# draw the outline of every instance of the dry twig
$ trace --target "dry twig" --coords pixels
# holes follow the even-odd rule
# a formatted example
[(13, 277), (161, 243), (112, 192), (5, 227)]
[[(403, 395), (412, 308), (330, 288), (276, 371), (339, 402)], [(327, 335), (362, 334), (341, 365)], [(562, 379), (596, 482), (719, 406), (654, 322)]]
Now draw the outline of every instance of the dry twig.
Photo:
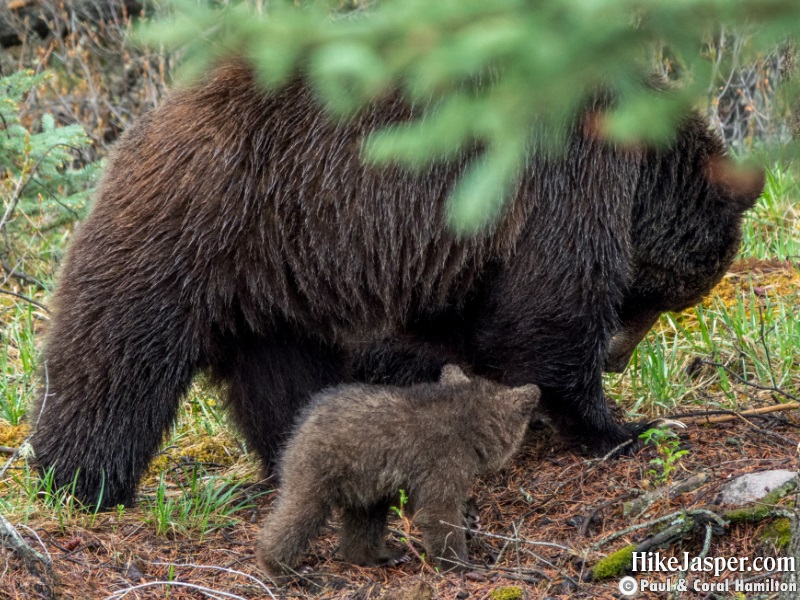
[(789, 403), (772, 405), (738, 412), (736, 411), (730, 411), (730, 413), (716, 416), (700, 416), (694, 417), (698, 423), (703, 423), (714, 424), (727, 422), (735, 420), (741, 417), (760, 415), (776, 412), (780, 412), (792, 410), (800, 409), (800, 402), (791, 402)]

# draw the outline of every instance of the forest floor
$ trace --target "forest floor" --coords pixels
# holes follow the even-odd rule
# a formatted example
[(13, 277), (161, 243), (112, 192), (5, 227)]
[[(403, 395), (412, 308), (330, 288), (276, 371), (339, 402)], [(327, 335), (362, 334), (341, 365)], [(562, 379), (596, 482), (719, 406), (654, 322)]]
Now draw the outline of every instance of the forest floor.
[[(469, 542), (474, 569), (460, 574), (441, 574), (415, 559), (393, 568), (358, 568), (335, 560), (336, 536), (331, 532), (318, 541), (305, 564), (310, 571), (286, 586), (265, 579), (256, 567), (253, 550), (263, 515), (269, 510), (269, 497), (240, 513), (236, 523), (199, 535), (159, 535), (134, 511), (97, 515), (91, 525), (85, 515), (60, 523), (50, 515), (30, 519), (21, 533), (36, 549), (45, 550), (52, 560), (53, 574), (49, 578), (30, 574), (18, 558), (4, 552), (5, 568), (0, 598), (122, 598), (127, 589), (129, 598), (200, 598), (207, 597), (278, 598), (441, 599), (566, 598), (618, 598), (619, 575), (600, 582), (588, 579), (598, 560), (663, 528), (656, 523), (603, 544), (602, 540), (637, 523), (652, 522), (665, 515), (701, 508), (724, 514), (724, 507), (715, 504), (721, 487), (733, 477), (756, 470), (797, 469), (798, 419), (782, 415), (710, 425), (692, 424), (681, 434), (682, 446), (688, 450), (672, 480), (678, 481), (703, 473), (709, 479), (695, 490), (672, 498), (664, 495), (638, 517), (623, 515), (623, 504), (654, 487), (649, 461), (658, 453), (649, 446), (633, 456), (591, 461), (558, 443), (545, 431), (536, 432), (510, 469), (475, 486), (474, 492), (480, 510), (481, 530)], [(757, 523), (734, 523), (713, 534), (707, 556), (739, 557), (776, 556), (786, 533), (767, 518)], [(667, 555), (700, 555), (705, 540), (702, 526), (675, 545), (660, 549)], [(413, 519), (397, 519), (392, 523), (394, 544), (403, 548), (408, 525), (413, 536)], [(701, 577), (701, 581), (755, 578), (758, 574), (725, 572), (718, 577)], [(690, 592), (680, 597), (707, 598), (715, 596)], [(650, 579), (663, 582), (668, 575), (656, 573)], [(763, 404), (778, 400), (765, 395)]]

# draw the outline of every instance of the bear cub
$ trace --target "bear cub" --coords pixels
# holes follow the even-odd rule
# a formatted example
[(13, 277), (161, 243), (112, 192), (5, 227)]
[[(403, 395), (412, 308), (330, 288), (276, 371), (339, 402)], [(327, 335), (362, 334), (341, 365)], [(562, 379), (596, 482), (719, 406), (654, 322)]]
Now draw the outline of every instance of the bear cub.
[(539, 403), (540, 391), (534, 384), (511, 388), (480, 378), (469, 378), (455, 365), (444, 366), (439, 382), (403, 387), (368, 385), (343, 385), (319, 392), (302, 414), (280, 461), (281, 489), (276, 505), (263, 528), (257, 554), (261, 567), (271, 575), (292, 572), (315, 539), (334, 508), (341, 510), (339, 555), (347, 562), (363, 565), (383, 564), (393, 559), (386, 545), (386, 523), (390, 507), (401, 488), (407, 492), (414, 522), (421, 532), (429, 561), (447, 570), (468, 564), (465, 530), (458, 527), (467, 508), (469, 490), (477, 475), (498, 471), (521, 446), (529, 420)]

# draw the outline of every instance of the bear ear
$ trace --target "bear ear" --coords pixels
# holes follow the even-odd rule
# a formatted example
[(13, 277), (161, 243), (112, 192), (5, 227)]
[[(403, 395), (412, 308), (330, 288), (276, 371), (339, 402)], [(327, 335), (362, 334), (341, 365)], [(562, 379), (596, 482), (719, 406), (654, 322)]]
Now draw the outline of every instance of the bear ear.
[(707, 169), (709, 179), (712, 183), (724, 188), (729, 195), (733, 207), (739, 212), (744, 212), (753, 206), (762, 193), (765, 183), (765, 173), (763, 169), (750, 166), (738, 165), (726, 157), (719, 155), (715, 155), (710, 158)]
[(466, 383), (470, 381), (459, 366), (451, 364), (447, 364), (442, 369), (440, 379), (440, 383), (445, 384), (451, 384)]
[(541, 389), (536, 385), (532, 384), (528, 384), (523, 386), (512, 388), (511, 392), (514, 396), (514, 401), (524, 405), (532, 409), (537, 407), (539, 404), (541, 396)]

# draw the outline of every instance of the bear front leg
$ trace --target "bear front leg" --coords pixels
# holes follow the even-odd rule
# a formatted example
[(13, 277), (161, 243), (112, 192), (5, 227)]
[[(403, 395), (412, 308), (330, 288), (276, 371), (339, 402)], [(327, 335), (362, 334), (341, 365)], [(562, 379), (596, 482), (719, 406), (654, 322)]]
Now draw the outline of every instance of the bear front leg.
[(447, 505), (453, 502), (443, 499), (439, 506), (433, 506), (429, 504), (421, 509), (415, 518), (415, 522), (421, 531), (428, 561), (442, 570), (453, 570), (458, 571), (469, 569), (469, 557), (467, 548), (465, 532), (457, 526), (461, 524), (462, 513), (458, 506)]
[(619, 450), (623, 451), (635, 448), (635, 440), (645, 427), (637, 423), (627, 423), (618, 421), (614, 416), (603, 393), (601, 383), (593, 389), (581, 389), (577, 390), (543, 387), (541, 404), (551, 422), (562, 436), (580, 445), (592, 454), (601, 456), (628, 442), (632, 442)]
[(384, 565), (399, 561), (402, 557), (402, 553), (393, 553), (388, 549), (386, 543), (387, 529), (386, 522), (391, 501), (385, 500), (373, 506), (367, 507), (360, 507), (348, 506), (343, 509), (340, 537), (339, 555), (344, 561), (354, 564), (364, 566)]
[[(560, 434), (585, 446), (592, 452), (602, 455), (636, 436), (636, 427), (617, 421), (603, 392), (602, 377), (608, 335), (601, 316), (564, 319), (563, 315), (539, 308), (513, 311), (507, 308), (493, 316), (489, 327), (484, 327), (476, 367), (477, 373), (488, 375), (512, 386), (536, 383), (542, 390), (541, 407)], [(517, 320), (520, 313), (534, 315), (513, 331), (510, 324), (496, 322), (500, 318)]]
[(464, 470), (464, 466), (442, 464), (435, 474), (418, 483), (410, 492), (410, 501), (414, 511), (413, 522), (419, 527), (426, 552), (427, 561), (443, 570), (464, 570), (470, 568), (465, 532), (462, 524), (465, 511), (465, 504), (471, 481), (466, 472), (449, 481), (441, 475), (445, 473), (452, 475)]

